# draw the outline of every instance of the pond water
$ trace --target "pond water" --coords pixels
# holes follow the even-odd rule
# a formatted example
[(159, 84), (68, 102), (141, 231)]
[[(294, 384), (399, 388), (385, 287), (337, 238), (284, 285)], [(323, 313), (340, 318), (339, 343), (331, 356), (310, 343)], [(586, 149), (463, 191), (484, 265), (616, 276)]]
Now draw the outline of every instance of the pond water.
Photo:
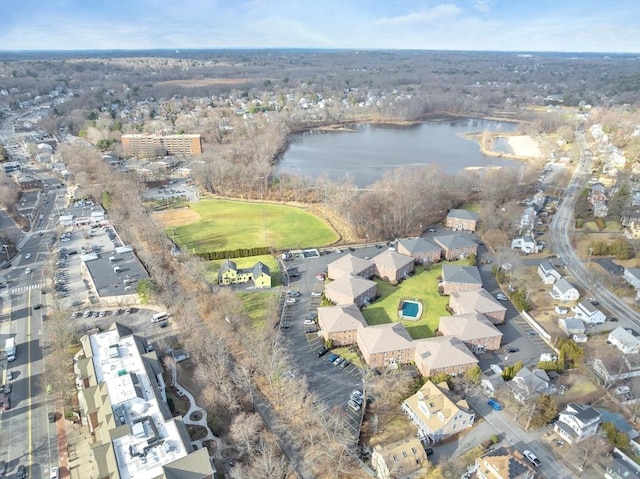
[(404, 165), (435, 165), (449, 173), (456, 173), (468, 168), (477, 168), (495, 166), (509, 167), (518, 164), (508, 159), (488, 156), (481, 153), (478, 143), (464, 138), (460, 134), (485, 131), (498, 132), (510, 132), (516, 129), (515, 123), (493, 121), (477, 119), (457, 119), (448, 121), (427, 122), (409, 126), (377, 125), (357, 125), (354, 131), (310, 131), (294, 134), (286, 151), (281, 155), (277, 167), (277, 173), (287, 173), (299, 176), (315, 178), (325, 176), (338, 180), (348, 177), (358, 186), (365, 187), (380, 179), (386, 172)]

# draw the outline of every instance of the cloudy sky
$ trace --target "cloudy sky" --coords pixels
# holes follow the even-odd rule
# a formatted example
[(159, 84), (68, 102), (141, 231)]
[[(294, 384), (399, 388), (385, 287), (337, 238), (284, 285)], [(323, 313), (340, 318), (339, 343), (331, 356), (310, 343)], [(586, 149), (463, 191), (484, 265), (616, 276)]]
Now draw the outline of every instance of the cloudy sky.
[(0, 0), (0, 50), (34, 50), (240, 48), (293, 47), (306, 48), (489, 50), (588, 52), (623, 52), (640, 53), (640, 0), (332, 0)]

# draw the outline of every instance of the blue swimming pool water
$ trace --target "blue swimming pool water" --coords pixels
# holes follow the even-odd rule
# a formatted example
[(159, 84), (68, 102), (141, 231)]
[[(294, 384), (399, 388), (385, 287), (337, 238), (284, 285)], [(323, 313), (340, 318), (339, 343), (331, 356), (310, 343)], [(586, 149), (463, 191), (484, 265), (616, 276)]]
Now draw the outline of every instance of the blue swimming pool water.
[(406, 301), (403, 303), (402, 310), (402, 315), (405, 317), (409, 317), (416, 318), (418, 314), (419, 310), (419, 305), (415, 302)]

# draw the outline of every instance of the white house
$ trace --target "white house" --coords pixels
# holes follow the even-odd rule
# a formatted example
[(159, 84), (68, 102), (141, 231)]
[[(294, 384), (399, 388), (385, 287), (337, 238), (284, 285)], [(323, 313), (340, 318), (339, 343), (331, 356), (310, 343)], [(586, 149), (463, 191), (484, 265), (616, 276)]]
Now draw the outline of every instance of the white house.
[(507, 384), (511, 389), (515, 399), (521, 402), (535, 398), (543, 394), (553, 394), (556, 390), (545, 371), (541, 369), (535, 369), (531, 370), (524, 366)]
[(571, 444), (579, 442), (591, 436), (595, 435), (601, 422), (601, 414), (591, 406), (577, 404), (572, 402), (567, 405), (565, 410), (560, 413), (558, 421), (554, 424), (554, 432)]
[(561, 278), (560, 274), (548, 260), (546, 260), (541, 262), (539, 266), (537, 271), (539, 276), (544, 283), (549, 285), (554, 284), (557, 280)]
[(640, 290), (640, 268), (625, 268), (623, 275), (624, 279), (635, 288)]
[(580, 319), (573, 317), (568, 318), (558, 318), (558, 325), (566, 334), (570, 336), (576, 334), (585, 334), (585, 325)]
[(539, 252), (539, 247), (536, 242), (533, 238), (526, 236), (521, 237), (513, 238), (511, 245), (511, 249), (519, 249), (525, 254), (530, 254)]
[(622, 327), (618, 327), (609, 333), (608, 340), (611, 344), (620, 350), (624, 354), (634, 354), (640, 352), (640, 339), (637, 338), (631, 333)]
[(584, 300), (579, 303), (574, 307), (572, 309), (576, 317), (589, 324), (602, 324), (606, 321), (606, 317), (604, 313), (594, 306), (591, 302)]
[(555, 282), (551, 291), (550, 294), (554, 299), (561, 301), (574, 301), (579, 299), (580, 295), (577, 289), (570, 283), (565, 279), (561, 278)]

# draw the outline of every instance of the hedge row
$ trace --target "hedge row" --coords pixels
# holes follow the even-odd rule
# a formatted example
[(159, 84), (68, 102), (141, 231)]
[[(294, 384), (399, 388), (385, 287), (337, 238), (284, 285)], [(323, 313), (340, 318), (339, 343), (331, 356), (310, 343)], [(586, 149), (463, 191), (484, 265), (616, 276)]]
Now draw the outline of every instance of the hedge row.
[(234, 250), (213, 251), (198, 253), (196, 253), (196, 256), (208, 261), (252, 256), (265, 255), (270, 254), (269, 247), (256, 247), (252, 248), (242, 248)]

